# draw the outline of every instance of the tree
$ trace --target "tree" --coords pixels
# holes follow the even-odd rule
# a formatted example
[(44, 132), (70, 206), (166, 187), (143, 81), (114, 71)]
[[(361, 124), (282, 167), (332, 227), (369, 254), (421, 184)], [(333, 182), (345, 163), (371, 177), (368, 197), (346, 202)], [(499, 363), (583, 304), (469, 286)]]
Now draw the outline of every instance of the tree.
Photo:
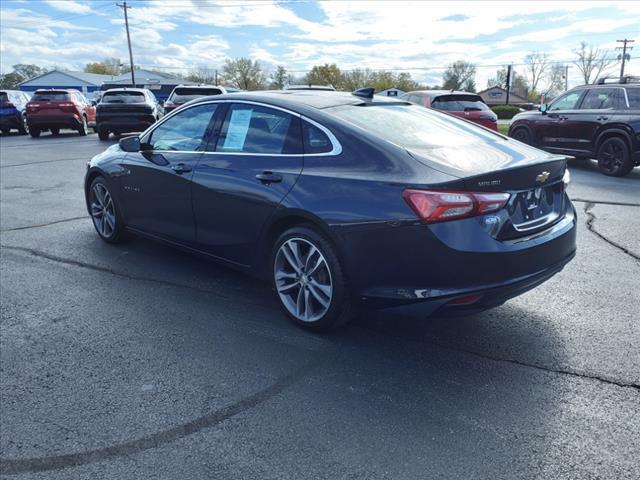
[(551, 65), (547, 53), (534, 52), (525, 56), (524, 60), (526, 72), (525, 74), (530, 87), (529, 94), (529, 100), (533, 100), (540, 95), (539, 94), (537, 89), (540, 82), (547, 74), (547, 72)]
[(579, 48), (572, 50), (577, 57), (577, 58), (573, 63), (576, 65), (582, 76), (585, 84), (589, 84), (593, 81), (597, 80), (604, 71), (616, 61), (614, 59), (609, 57), (609, 52), (605, 50), (601, 50), (592, 46), (587, 45), (584, 41), (581, 43)]
[(283, 66), (277, 66), (276, 71), (271, 74), (271, 79), (270, 88), (279, 90), (285, 88), (283, 87), (289, 83), (289, 76), (285, 67)]
[(85, 72), (99, 74), (117, 76), (120, 72), (120, 66), (121, 62), (120, 59), (114, 58), (108, 58), (100, 62), (96, 62), (87, 64), (84, 69)]
[(336, 64), (326, 64), (324, 65), (314, 66), (307, 74), (304, 78), (304, 83), (308, 85), (330, 85), (334, 87), (338, 90), (344, 88), (345, 81), (342, 73)]
[(205, 84), (216, 84), (216, 71), (208, 68), (203, 67), (199, 67), (190, 71), (190, 73), (186, 76), (186, 80), (198, 83)]
[[(526, 78), (515, 71), (517, 70), (512, 69), (511, 78), (511, 86), (510, 93), (513, 93), (522, 97), (526, 97), (528, 92), (528, 86)], [(495, 86), (499, 86), (505, 89), (507, 88), (507, 68), (502, 68), (497, 71), (495, 76), (490, 78), (487, 83), (487, 87), (490, 88)]]
[(16, 89), (20, 83), (47, 72), (47, 70), (41, 67), (31, 64), (17, 64), (12, 66), (13, 71), (6, 74), (0, 75), (0, 88), (7, 89)]
[(541, 96), (544, 97), (544, 101), (547, 102), (551, 99), (555, 98), (557, 95), (565, 90), (565, 82), (566, 68), (564, 65), (556, 64), (552, 66), (545, 79), (545, 87), (541, 89)]
[(244, 90), (257, 90), (263, 88), (267, 79), (258, 62), (247, 58), (237, 58), (235, 59), (226, 59), (223, 69), (223, 75), (225, 82)]
[(449, 65), (443, 74), (443, 88), (449, 90), (460, 90), (464, 88), (475, 90), (475, 78), (476, 70), (475, 66), (471, 63), (460, 60)]

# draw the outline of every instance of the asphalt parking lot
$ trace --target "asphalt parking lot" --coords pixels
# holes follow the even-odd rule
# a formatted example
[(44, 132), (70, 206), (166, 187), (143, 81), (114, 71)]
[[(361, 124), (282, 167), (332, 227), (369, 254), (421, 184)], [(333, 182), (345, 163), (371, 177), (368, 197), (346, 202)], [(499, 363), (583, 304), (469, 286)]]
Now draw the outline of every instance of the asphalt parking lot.
[(579, 214), (578, 254), (573, 262), (544, 285), (492, 311), (470, 317), (417, 319), (369, 312), (335, 334), (320, 336), (301, 331), (286, 321), (268, 287), (232, 271), (139, 238), (121, 247), (100, 242), (85, 210), (82, 187), (86, 161), (107, 146), (94, 134), (84, 137), (66, 133), (34, 139), (15, 135), (0, 138), (1, 319), (0, 356), (1, 469), (4, 478), (37, 479), (456, 479), (640, 479), (640, 168), (622, 180), (601, 176), (594, 163), (571, 162), (571, 194)]

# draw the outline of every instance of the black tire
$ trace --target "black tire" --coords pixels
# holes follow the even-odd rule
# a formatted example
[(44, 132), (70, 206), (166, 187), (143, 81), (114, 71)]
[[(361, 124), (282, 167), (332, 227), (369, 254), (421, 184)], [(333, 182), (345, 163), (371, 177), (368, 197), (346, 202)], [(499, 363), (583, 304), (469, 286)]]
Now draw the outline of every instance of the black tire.
[(88, 125), (86, 117), (85, 118), (84, 114), (82, 118), (83, 120), (79, 128), (78, 127), (78, 132), (80, 136), (86, 136), (88, 131)]
[(630, 173), (634, 167), (629, 148), (626, 141), (620, 137), (614, 136), (604, 140), (599, 147), (597, 155), (598, 165), (600, 172), (608, 176), (622, 177)]
[(1, 131), (3, 135), (9, 135), (10, 133), (10, 129), (2, 129)]
[[(98, 176), (91, 183), (88, 194), (89, 208), (94, 226), (101, 239), (108, 243), (121, 243), (125, 241), (129, 238), (125, 230), (119, 206), (108, 185), (104, 177)], [(96, 187), (101, 191), (107, 191), (111, 201), (103, 205), (96, 192)], [(106, 221), (106, 227), (102, 226), (101, 218), (105, 218), (104, 213), (105, 210), (111, 211), (109, 217), (112, 217), (113, 225)], [(104, 207), (102, 215), (96, 214), (100, 207)]]
[(516, 140), (526, 144), (531, 144), (531, 135), (529, 131), (525, 128), (516, 128), (512, 133), (510, 136)]
[(98, 133), (99, 131), (97, 127), (97, 126), (94, 125), (92, 128), (92, 129), (94, 133)]
[(98, 128), (98, 132), (99, 140), (103, 141), (107, 141), (109, 138), (109, 130), (103, 127)]
[(60, 129), (58, 128), (51, 128), (50, 130), (52, 135), (56, 136), (59, 135)]
[[(329, 240), (310, 226), (298, 226), (285, 231), (274, 244), (269, 267), (269, 273), (276, 297), (283, 310), (294, 324), (305, 329), (317, 332), (329, 331), (351, 320), (353, 316), (355, 302), (353, 301), (345, 274), (335, 248)], [(286, 255), (279, 253), (288, 241), (300, 242), (304, 245), (309, 245), (318, 250), (324, 262), (317, 270), (310, 267), (308, 261), (299, 277), (304, 277), (304, 288), (301, 278), (295, 279), (288, 278), (286, 282), (298, 283), (300, 287), (289, 288), (281, 294), (278, 288), (289, 287), (276, 278), (277, 273), (282, 273), (281, 263)], [(305, 315), (310, 310), (316, 309), (322, 312), (316, 319), (303, 320), (288, 309), (293, 307), (293, 297), (301, 298), (298, 295), (311, 299), (304, 307)], [(323, 297), (326, 303), (329, 297), (327, 305), (323, 306), (316, 300), (318, 292), (314, 286), (319, 283), (326, 284), (327, 280), (331, 289), (331, 294)], [(288, 296), (291, 306), (287, 308), (286, 300), (281, 295)], [(319, 257), (313, 257), (311, 263), (315, 263)], [(297, 274), (292, 269), (288, 276)], [(292, 266), (287, 261), (283, 265)], [(306, 253), (298, 250), (301, 256)], [(315, 304), (315, 308), (306, 308)]]
[(26, 119), (26, 115), (22, 112), (21, 119), (21, 127), (19, 127), (19, 133), (23, 135), (29, 134), (29, 127)]
[(30, 136), (34, 138), (36, 138), (40, 137), (40, 133), (41, 133), (40, 129), (35, 128), (31, 128), (29, 132)]

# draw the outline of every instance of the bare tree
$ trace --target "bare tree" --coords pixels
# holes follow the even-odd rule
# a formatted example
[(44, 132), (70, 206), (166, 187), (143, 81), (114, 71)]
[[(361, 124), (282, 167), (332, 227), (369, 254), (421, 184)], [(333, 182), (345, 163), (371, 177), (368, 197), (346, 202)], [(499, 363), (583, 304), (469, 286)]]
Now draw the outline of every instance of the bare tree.
[(449, 65), (443, 74), (443, 89), (459, 90), (463, 89), (468, 90), (475, 90), (475, 80), (476, 68), (474, 64), (460, 60)]
[(554, 98), (565, 89), (565, 85), (566, 65), (553, 64), (545, 78), (545, 85), (541, 89), (541, 94), (545, 99), (545, 101), (549, 101), (550, 99)]
[(582, 74), (585, 84), (588, 84), (595, 80), (610, 66), (615, 63), (615, 59), (609, 57), (609, 52), (605, 50), (601, 50), (582, 41), (579, 48), (573, 50), (577, 57), (574, 63)]
[(527, 55), (524, 60), (525, 66), (525, 75), (530, 86), (529, 95), (529, 100), (535, 98), (538, 93), (537, 88), (541, 80), (545, 77), (550, 66), (550, 62), (547, 53), (534, 52)]

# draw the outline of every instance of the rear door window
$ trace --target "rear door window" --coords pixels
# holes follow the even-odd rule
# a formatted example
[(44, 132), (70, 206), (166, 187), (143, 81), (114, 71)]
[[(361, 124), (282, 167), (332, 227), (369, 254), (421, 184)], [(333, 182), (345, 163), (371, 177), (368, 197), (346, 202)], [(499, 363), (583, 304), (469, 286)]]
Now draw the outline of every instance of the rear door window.
[(232, 104), (227, 113), (216, 147), (216, 152), (258, 154), (302, 154), (302, 147), (300, 139), (299, 119), (285, 112), (278, 110), (251, 104)]
[(581, 104), (580, 109), (585, 110), (601, 110), (612, 109), (616, 107), (618, 102), (617, 101), (620, 89), (616, 88), (593, 88), (587, 92)]
[(438, 110), (447, 111), (463, 112), (466, 111), (486, 111), (490, 109), (479, 96), (471, 95), (441, 95), (432, 100), (431, 107)]
[(628, 102), (630, 108), (635, 110), (640, 109), (640, 88), (627, 88), (626, 91)]
[(106, 103), (145, 103), (145, 96), (142, 92), (130, 91), (116, 91), (114, 92), (106, 92), (103, 96), (101, 102)]
[(151, 135), (146, 142), (150, 144), (153, 150), (190, 152), (200, 150), (206, 133), (218, 104), (202, 104), (180, 111), (165, 121), (152, 131)]

